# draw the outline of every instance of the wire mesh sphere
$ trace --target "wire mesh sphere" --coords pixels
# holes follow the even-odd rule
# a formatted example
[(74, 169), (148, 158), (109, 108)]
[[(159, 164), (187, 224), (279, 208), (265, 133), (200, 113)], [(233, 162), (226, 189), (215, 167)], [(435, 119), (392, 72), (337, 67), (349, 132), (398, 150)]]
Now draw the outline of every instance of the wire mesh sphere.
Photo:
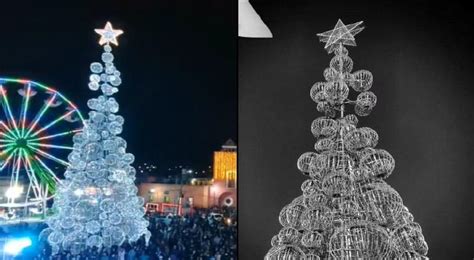
[(286, 205), (281, 209), (279, 216), (279, 220), (280, 224), (284, 227), (289, 227), (290, 225), (290, 224), (287, 217), (286, 213), (289, 207), (290, 207), (294, 204), (292, 204), (291, 203)]
[(351, 176), (355, 182), (358, 182), (365, 179), (371, 178), (371, 175), (368, 170), (364, 168), (356, 167), (357, 168), (353, 168), (351, 172)]
[(317, 111), (324, 113), (327, 118), (334, 118), (336, 115), (336, 111), (332, 105), (328, 102), (326, 101), (322, 101), (324, 102), (319, 102), (317, 105)]
[(301, 227), (307, 230), (323, 230), (328, 226), (330, 221), (328, 213), (330, 211), (328, 207), (323, 205), (321, 205), (311, 208), (307, 208), (303, 213), (301, 217)]
[(282, 229), (281, 229), (278, 235), (279, 242), (282, 244), (294, 244), (299, 242), (302, 234), (296, 229), (291, 227), (286, 227)]
[(342, 79), (349, 88), (350, 86), (351, 85), (354, 78), (352, 74), (350, 73), (345, 73), (342, 75)]
[(428, 260), (429, 258), (425, 256), (413, 251), (405, 251), (398, 254), (399, 255), (394, 256), (394, 259), (399, 260)]
[(355, 128), (358, 123), (358, 117), (353, 114), (349, 114), (341, 118), (337, 119), (338, 123), (342, 126), (344, 126), (349, 129), (355, 129)]
[(353, 67), (353, 62), (351, 58), (349, 56), (345, 55), (337, 55), (333, 57), (330, 62), (330, 67), (340, 73), (349, 73), (352, 71)]
[[(360, 193), (364, 190), (369, 189), (374, 186), (381, 185), (381, 186), (388, 185), (385, 181), (381, 179), (371, 178), (367, 178), (359, 180), (358, 181), (354, 183), (354, 189), (358, 191)], [(370, 188), (367, 188), (368, 187)]]
[(324, 237), (321, 232), (315, 231), (305, 231), (301, 239), (301, 244), (306, 247), (309, 248), (320, 248), (322, 245), (324, 241)]
[(305, 254), (299, 247), (291, 245), (284, 245), (282, 246), (277, 246), (272, 248), (266, 255), (264, 259), (267, 260), (301, 260), (306, 258)]
[(304, 195), (301, 195), (299, 196), (294, 199), (293, 200), (291, 203), (292, 204), (297, 205), (295, 204), (302, 205), (303, 205)]
[(308, 196), (304, 196), (303, 203), (305, 207), (309, 208), (313, 208), (317, 207), (321, 205), (326, 205), (328, 201), (328, 200), (325, 194), (321, 192), (317, 192)]
[(373, 177), (385, 179), (392, 173), (395, 167), (395, 161), (393, 157), (386, 151), (381, 149), (373, 149), (364, 155), (360, 160), (360, 166), (367, 169), (371, 173)]
[(332, 197), (339, 197), (349, 193), (351, 188), (351, 180), (349, 176), (344, 172), (332, 172), (324, 177), (323, 180), (322, 185), (323, 191), (327, 196)]
[(341, 201), (336, 200), (339, 198), (334, 198), (333, 201), (334, 202), (338, 201), (339, 202), (337, 206), (335, 207), (339, 212), (340, 215), (347, 217), (359, 217), (360, 208), (358, 203), (359, 201), (358, 196), (344, 196)]
[(273, 247), (278, 246), (283, 244), (281, 242), (280, 244), (280, 240), (278, 235), (274, 235), (271, 240), (271, 246)]
[(357, 125), (359, 121), (358, 120), (357, 116), (353, 114), (348, 114), (344, 116), (344, 120), (349, 123), (355, 126)]
[(303, 191), (303, 195), (306, 196), (311, 196), (318, 193), (322, 188), (322, 184), (320, 180), (316, 179), (308, 179), (303, 182), (301, 186), (301, 190)]
[(311, 93), (311, 98), (317, 103), (324, 102), (328, 100), (328, 99), (327, 95), (325, 91), (321, 91), (316, 93)]
[(321, 153), (315, 161), (315, 163), (313, 166), (315, 171), (320, 171), (318, 172), (326, 173), (330, 171), (345, 171), (349, 172), (350, 167), (354, 166), (354, 161), (347, 153), (340, 151), (329, 151), (327, 152)]
[(306, 254), (306, 258), (303, 260), (319, 260), (321, 259), (320, 256), (316, 255), (318, 254), (309, 253), (311, 254)]
[(331, 237), (329, 243), (329, 252), (330, 256), (336, 259), (384, 259), (390, 252), (389, 234), (385, 230), (377, 226), (368, 224), (361, 224), (342, 228), (336, 231)]
[(340, 74), (334, 69), (330, 67), (324, 70), (323, 74), (326, 81), (330, 82), (339, 80)]
[(364, 214), (367, 219), (374, 222), (385, 225), (391, 225), (396, 222), (397, 219), (403, 210), (403, 202), (399, 194), (392, 188), (386, 184), (375, 184), (373, 185), (364, 185), (359, 188), (361, 196), (359, 196), (359, 205), (361, 205)]
[(368, 107), (372, 108), (375, 107), (377, 101), (377, 97), (376, 96), (373, 92), (369, 91), (367, 91), (360, 93), (357, 97), (356, 104), (357, 104), (363, 107)]
[(368, 155), (375, 153), (376, 150), (374, 148), (368, 147), (363, 149), (362, 149), (356, 152), (356, 157), (359, 158), (359, 161), (362, 161), (360, 160)]
[(324, 90), (326, 95), (326, 99), (331, 103), (329, 104), (342, 104), (347, 98), (349, 94), (349, 88), (344, 81), (333, 81), (335, 82), (328, 83), (325, 85)]
[[(337, 151), (340, 152), (344, 151), (344, 147), (343, 140), (340, 138), (334, 138), (335, 142), (333, 151)], [(344, 131), (344, 130), (341, 130), (344, 128), (341, 128), (341, 129), (340, 133)]]
[(402, 253), (408, 251), (413, 251), (418, 253), (422, 255), (426, 255), (428, 251), (428, 247), (422, 234), (420, 226), (416, 223), (411, 223), (402, 226), (392, 232), (392, 239), (395, 247), (398, 252)]
[(360, 116), (366, 116), (370, 114), (372, 110), (375, 106), (377, 100), (375, 94), (369, 91), (365, 91), (367, 92), (363, 92), (358, 95), (354, 109), (356, 114)]
[(310, 95), (313, 101), (318, 102), (316, 103), (324, 101), (327, 99), (326, 94), (324, 90), (327, 83), (323, 82), (317, 82), (311, 87), (310, 91)]
[(330, 108), (330, 104), (326, 101), (322, 101), (317, 103), (317, 111), (323, 113), (325, 113), (326, 110)]
[(322, 138), (320, 139), (316, 142), (314, 147), (317, 152), (321, 152), (328, 151), (334, 149), (334, 145), (335, 143), (333, 138), (329, 137), (327, 138)]
[(354, 107), (354, 112), (359, 116), (367, 116), (371, 113), (373, 108), (360, 106), (361, 105), (356, 104)]
[(397, 219), (396, 224), (400, 226), (411, 223), (414, 221), (414, 217), (413, 216), (410, 212), (407, 207), (403, 206), (401, 211), (400, 214)]
[(302, 205), (300, 204), (295, 204), (291, 203), (293, 204), (286, 209), (286, 224), (287, 222), (289, 227), (300, 228), (301, 226), (301, 217), (306, 208)]
[(337, 133), (339, 126), (336, 120), (324, 117), (319, 117), (313, 121), (311, 127), (311, 131), (315, 137), (326, 137), (331, 136)]
[(353, 201), (347, 200), (343, 197), (333, 197), (330, 203), (331, 207), (330, 217), (332, 220), (332, 228), (335, 229), (340, 228), (344, 226), (351, 226), (360, 223), (363, 218), (361, 218), (360, 207), (355, 203)]
[(310, 169), (315, 162), (315, 161), (318, 156), (319, 155), (313, 152), (306, 152), (300, 156), (297, 162), (297, 168), (305, 175), (309, 175)]
[[(395, 229), (406, 224), (408, 224), (413, 223), (414, 219), (413, 215), (411, 214), (405, 206), (403, 206), (401, 211), (394, 224), (394, 227)], [(421, 228), (420, 229), (421, 231)]]
[(372, 129), (367, 127), (361, 127), (363, 128), (354, 129), (343, 136), (344, 140), (345, 148), (350, 151), (354, 151), (362, 149), (368, 147), (374, 147), (377, 145), (379, 137), (375, 130)]
[[(344, 118), (337, 120), (340, 127), (339, 135), (343, 137), (344, 136), (348, 133), (356, 129), (356, 126), (347, 122)], [(339, 138), (335, 139), (338, 140), (340, 143), (340, 147), (337, 147), (342, 150), (344, 147), (343, 139)]]
[(371, 88), (373, 81), (373, 77), (371, 72), (366, 70), (360, 70), (353, 73), (353, 80), (351, 83), (351, 87), (356, 91), (361, 92), (369, 90)]

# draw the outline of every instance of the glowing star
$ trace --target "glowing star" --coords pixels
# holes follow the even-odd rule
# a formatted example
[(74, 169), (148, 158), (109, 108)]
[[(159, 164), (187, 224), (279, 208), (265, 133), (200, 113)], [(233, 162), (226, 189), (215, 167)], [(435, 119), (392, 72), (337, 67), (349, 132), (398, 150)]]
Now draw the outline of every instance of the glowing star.
[(342, 21), (339, 19), (336, 25), (333, 30), (331, 30), (321, 33), (317, 34), (321, 42), (326, 42), (325, 48), (330, 54), (340, 43), (344, 45), (356, 46), (356, 44), (354, 36), (363, 30), (365, 28), (360, 25), (364, 22), (362, 21), (348, 25), (344, 25)]
[(117, 37), (122, 34), (123, 34), (123, 31), (121, 30), (114, 30), (110, 22), (107, 22), (104, 28), (105, 29), (95, 29), (95, 32), (99, 34), (101, 37), (99, 41), (99, 44), (102, 45), (110, 43), (112, 43), (118, 46), (118, 44)]

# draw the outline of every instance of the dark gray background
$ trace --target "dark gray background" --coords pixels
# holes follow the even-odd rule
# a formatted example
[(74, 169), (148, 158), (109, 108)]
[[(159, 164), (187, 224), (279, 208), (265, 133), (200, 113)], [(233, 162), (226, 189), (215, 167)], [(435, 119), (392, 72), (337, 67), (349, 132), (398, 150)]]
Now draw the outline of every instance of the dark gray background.
[(301, 194), (300, 185), (306, 179), (296, 170), (296, 160), (303, 152), (311, 151), (315, 141), (310, 132), (310, 124), (319, 114), (308, 93), (314, 82), (324, 80), (322, 73), (331, 59), (318, 41), (316, 34), (333, 28), (339, 17), (347, 24), (363, 20), (367, 28), (356, 36), (358, 47), (349, 47), (349, 54), (354, 61), (354, 70), (369, 69), (374, 75), (373, 90), (378, 98), (378, 103), (371, 115), (360, 120), (360, 125), (372, 127), (380, 134), (379, 148), (388, 150), (396, 160), (396, 170), (387, 180), (401, 195), (406, 205), (420, 224), (430, 249), (429, 256), (433, 259), (472, 259), (474, 255), (473, 229), (474, 209), (472, 200), (474, 180), (472, 166), (474, 138), (473, 109), (474, 88), (473, 83), (472, 20), (466, 7), (451, 1), (439, 6), (419, 1), (404, 5), (379, 2), (375, 6), (356, 1), (351, 4), (304, 0), (282, 1), (254, 0), (252, 4), (273, 32), (274, 39), (239, 39), (239, 259), (261, 259), (270, 247), (270, 238), (279, 231), (278, 214), (282, 207)]

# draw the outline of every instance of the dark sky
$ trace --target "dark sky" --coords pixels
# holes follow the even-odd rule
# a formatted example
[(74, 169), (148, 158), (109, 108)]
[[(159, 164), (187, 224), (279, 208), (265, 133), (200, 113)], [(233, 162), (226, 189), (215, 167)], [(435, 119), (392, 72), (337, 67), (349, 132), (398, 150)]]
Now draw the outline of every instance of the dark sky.
[(123, 83), (116, 97), (121, 106), (119, 113), (125, 117), (123, 137), (129, 142), (128, 151), (135, 154), (137, 162), (154, 162), (163, 167), (167, 167), (179, 162), (201, 168), (211, 164), (212, 152), (217, 149), (229, 138), (236, 139), (237, 111), (236, 53), (237, 49), (235, 36), (237, 28), (236, 5), (228, 1), (174, 1), (94, 1), (79, 6), (63, 5), (50, 1), (10, 1), (2, 4), (0, 34), (0, 76), (28, 78), (54, 87), (68, 97), (79, 106), (85, 115), (88, 111), (86, 104), (87, 99), (98, 95), (87, 89), (90, 62), (99, 60), (102, 49), (98, 44), (98, 35), (94, 32), (94, 28), (103, 28), (107, 20), (111, 21), (114, 27), (124, 30), (124, 34), (118, 38), (120, 46), (114, 49), (115, 64), (122, 73)]
[(386, 181), (400, 193), (405, 204), (420, 224), (429, 247), (430, 259), (472, 259), (474, 252), (472, 236), (474, 232), (473, 174), (474, 130), (473, 45), (472, 29), (474, 24), (469, 9), (455, 1), (444, 2), (438, 5), (433, 2), (412, 1), (408, 4), (379, 2), (372, 5), (359, 1), (320, 1), (304, 0), (284, 1), (252, 0), (252, 4), (274, 34), (274, 39), (239, 39), (239, 259), (261, 259), (270, 247), (270, 240), (280, 229), (278, 215), (282, 207), (301, 194), (300, 185), (306, 179), (296, 168), (296, 161), (302, 153), (313, 150), (315, 140), (310, 131), (311, 122), (320, 115), (316, 110), (316, 105), (309, 97), (310, 88), (316, 81), (324, 81), (323, 72), (332, 57), (326, 53), (315, 34), (332, 29), (340, 17), (346, 24), (364, 20), (367, 28), (356, 36), (357, 47), (349, 47), (349, 54), (354, 61), (354, 70), (369, 69), (374, 75), (373, 91), (378, 97), (377, 105), (370, 116), (360, 120), (359, 126), (369, 126), (377, 131), (380, 138), (378, 147), (389, 151), (396, 160), (395, 171)]

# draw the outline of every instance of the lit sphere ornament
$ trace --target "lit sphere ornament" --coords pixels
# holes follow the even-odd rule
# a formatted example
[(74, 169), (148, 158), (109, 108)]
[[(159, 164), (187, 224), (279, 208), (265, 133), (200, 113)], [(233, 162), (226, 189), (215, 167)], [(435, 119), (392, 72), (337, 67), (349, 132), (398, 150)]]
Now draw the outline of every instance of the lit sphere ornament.
[(332, 68), (339, 73), (350, 73), (352, 70), (353, 66), (353, 62), (351, 58), (349, 56), (345, 55), (335, 55), (337, 56), (333, 57), (330, 63), (330, 67)]

